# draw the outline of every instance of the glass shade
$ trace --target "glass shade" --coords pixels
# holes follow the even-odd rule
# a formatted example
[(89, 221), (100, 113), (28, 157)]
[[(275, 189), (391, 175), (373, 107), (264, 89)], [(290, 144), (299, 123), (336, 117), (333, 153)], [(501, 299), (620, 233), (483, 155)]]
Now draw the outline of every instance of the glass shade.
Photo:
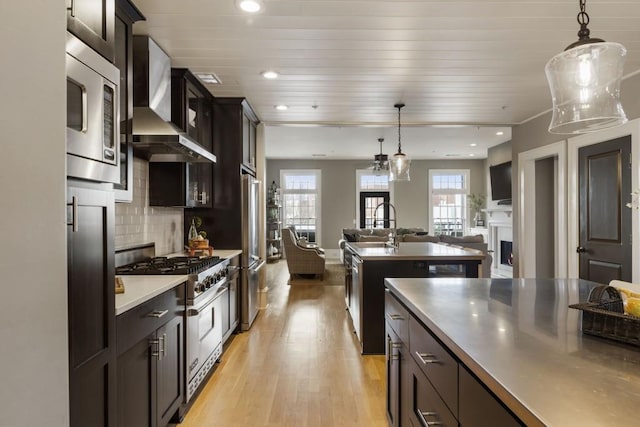
[(601, 42), (579, 45), (560, 53), (549, 60), (545, 68), (553, 103), (553, 114), (549, 132), (560, 134), (575, 134), (586, 133), (624, 124), (627, 120), (620, 101), (620, 86), (626, 53), (625, 47), (618, 43), (610, 42)]
[(395, 154), (389, 162), (389, 172), (390, 174), (389, 181), (410, 181), (409, 173), (410, 163), (410, 159), (403, 153), (399, 151), (399, 152)]

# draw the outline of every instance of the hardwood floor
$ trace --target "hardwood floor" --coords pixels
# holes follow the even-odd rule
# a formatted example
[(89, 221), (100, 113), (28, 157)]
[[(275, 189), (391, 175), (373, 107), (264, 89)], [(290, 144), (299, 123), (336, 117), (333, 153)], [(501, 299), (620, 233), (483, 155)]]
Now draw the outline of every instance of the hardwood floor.
[(269, 288), (269, 308), (260, 312), (250, 331), (236, 335), (223, 355), (221, 362), (180, 426), (184, 427), (205, 426), (241, 427), (246, 426), (350, 426), (387, 426), (385, 411), (385, 356), (361, 356), (357, 349), (357, 343), (345, 308), (343, 286), (291, 286), (287, 284), (289, 278), (285, 260), (266, 266), (267, 281)]

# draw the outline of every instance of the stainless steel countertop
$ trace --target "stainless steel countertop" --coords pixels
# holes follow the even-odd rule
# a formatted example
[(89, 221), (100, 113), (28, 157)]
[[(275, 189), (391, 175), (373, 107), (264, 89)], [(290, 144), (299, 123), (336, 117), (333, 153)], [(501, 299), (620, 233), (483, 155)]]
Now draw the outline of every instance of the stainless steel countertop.
[(640, 348), (582, 334), (580, 330), (580, 311), (568, 308), (569, 304), (586, 301), (593, 282), (568, 279), (484, 279), (435, 278), (431, 279), (386, 279), (386, 285), (446, 346), (528, 425), (569, 426), (637, 426), (640, 413)]
[(458, 261), (463, 260), (467, 261), (478, 260), (482, 260), (485, 256), (482, 251), (444, 244), (427, 242), (400, 242), (398, 248), (386, 245), (382, 242), (377, 243), (369, 242), (362, 243), (356, 242), (347, 242), (346, 244), (363, 260), (415, 260), (438, 261)]

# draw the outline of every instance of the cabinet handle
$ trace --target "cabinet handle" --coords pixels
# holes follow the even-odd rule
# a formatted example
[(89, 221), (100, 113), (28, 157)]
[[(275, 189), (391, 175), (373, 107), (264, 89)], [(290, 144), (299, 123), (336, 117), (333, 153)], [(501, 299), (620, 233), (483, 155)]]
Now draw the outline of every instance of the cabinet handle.
[(71, 226), (74, 233), (79, 231), (78, 218), (78, 199), (76, 196), (72, 196), (72, 202), (67, 204), (67, 206), (71, 206), (72, 210), (72, 214), (71, 223), (66, 224)]
[(68, 9), (71, 13), (71, 16), (74, 17), (75, 17), (75, 0), (71, 0), (71, 2), (70, 7), (67, 7), (67, 11)]
[(387, 316), (391, 319), (389, 320), (402, 320), (404, 319), (403, 316), (402, 316), (398, 314), (390, 314)]
[(159, 352), (158, 356), (158, 360), (162, 360), (166, 355), (166, 334), (164, 334), (158, 338), (159, 343), (158, 344)]
[(435, 355), (431, 353), (421, 353), (416, 351), (415, 353), (423, 364), (428, 364), (441, 363), (439, 360), (435, 359)]
[(433, 416), (433, 417), (437, 417), (437, 413), (436, 412), (426, 411), (422, 411), (418, 410), (417, 412), (420, 418), (420, 421), (427, 427), (438, 425), (443, 425), (443, 423), (439, 421), (435, 421), (429, 422), (426, 419), (426, 417)]
[(151, 317), (160, 318), (167, 314), (168, 310), (159, 311), (161, 310), (155, 310), (145, 316), (147, 317)]
[(153, 340), (149, 340), (149, 343), (152, 347), (151, 351), (151, 355), (159, 360), (160, 358), (160, 354), (159, 339), (151, 339)]

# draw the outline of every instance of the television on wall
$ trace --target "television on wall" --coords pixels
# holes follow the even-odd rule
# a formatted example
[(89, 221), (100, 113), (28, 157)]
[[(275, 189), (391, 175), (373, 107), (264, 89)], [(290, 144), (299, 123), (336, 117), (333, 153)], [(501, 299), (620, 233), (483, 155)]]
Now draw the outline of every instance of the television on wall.
[(512, 162), (507, 162), (492, 166), (489, 167), (490, 175), (491, 195), (492, 201), (498, 201), (498, 204), (511, 204), (512, 193), (511, 182), (512, 184), (511, 176)]

